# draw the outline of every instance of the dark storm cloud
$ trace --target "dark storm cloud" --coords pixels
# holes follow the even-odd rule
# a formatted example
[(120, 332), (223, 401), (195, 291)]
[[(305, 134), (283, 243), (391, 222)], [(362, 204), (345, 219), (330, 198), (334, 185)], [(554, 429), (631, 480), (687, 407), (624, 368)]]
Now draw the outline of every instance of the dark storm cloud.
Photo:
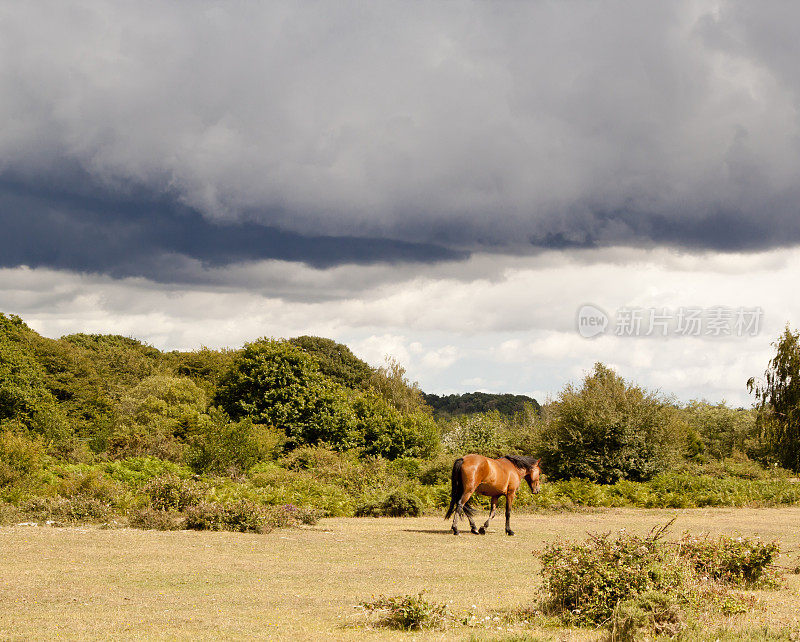
[(109, 274), (116, 277), (141, 276), (157, 281), (203, 280), (202, 270), (188, 268), (184, 259), (195, 260), (205, 267), (222, 267), (244, 262), (268, 259), (302, 262), (319, 269), (345, 263), (405, 262), (423, 263), (464, 258), (467, 254), (434, 245), (370, 238), (307, 236), (246, 222), (214, 223), (192, 209), (167, 198), (154, 198), (148, 193), (129, 193), (125, 199), (102, 191), (78, 193), (63, 191), (56, 184), (47, 189), (40, 185), (35, 188), (13, 179), (0, 177), (0, 267), (23, 265)]
[(0, 168), (6, 178), (0, 200), (2, 265), (27, 264), (175, 279), (183, 258), (215, 266), (273, 257), (323, 266), (379, 261), (426, 262), (460, 258), (471, 252), (525, 253), (547, 248), (668, 245), (696, 250), (755, 250), (800, 243), (800, 66), (800, 44), (794, 33), (800, 9), (784, 3), (705, 2), (464, 3), (457, 13), (446, 3), (379, 2), (219, 4), (213, 3), (8, 3), (0, 29)]

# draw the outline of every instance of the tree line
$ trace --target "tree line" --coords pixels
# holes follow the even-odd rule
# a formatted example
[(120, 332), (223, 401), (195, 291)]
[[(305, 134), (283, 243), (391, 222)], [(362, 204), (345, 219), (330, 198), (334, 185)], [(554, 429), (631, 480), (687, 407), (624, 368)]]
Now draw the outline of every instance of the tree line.
[(163, 352), (130, 337), (80, 333), (53, 339), (40, 336), (16, 316), (0, 314), (0, 485), (12, 483), (26, 467), (25, 452), (36, 452), (62, 462), (112, 461), (147, 456), (187, 466), (199, 473), (235, 475), (303, 448), (312, 447), (388, 460), (444, 462), (439, 469), (429, 466), (430, 476), (446, 478), (452, 456), (472, 451), (489, 455), (536, 454), (551, 479), (580, 478), (609, 485), (621, 480), (643, 481), (676, 467), (739, 457), (800, 471), (800, 349), (797, 335), (788, 328), (775, 344), (776, 353), (763, 378), (748, 382), (757, 402), (750, 410), (699, 400), (684, 405), (644, 389), (599, 362), (580, 382), (566, 386), (555, 400), (542, 406), (529, 396), (476, 393), (445, 396), (425, 395), (395, 360), (375, 369), (356, 357), (348, 347), (326, 338), (305, 336), (289, 339), (262, 338), (235, 349)]

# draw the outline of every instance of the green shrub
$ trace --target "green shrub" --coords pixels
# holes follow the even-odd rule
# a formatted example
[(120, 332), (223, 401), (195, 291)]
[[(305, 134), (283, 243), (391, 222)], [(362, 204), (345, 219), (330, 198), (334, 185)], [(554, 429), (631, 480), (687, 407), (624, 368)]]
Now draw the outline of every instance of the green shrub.
[(458, 416), (444, 423), (443, 429), (442, 444), (444, 450), (454, 456), (461, 456), (468, 453), (477, 453), (493, 457), (501, 456), (505, 445), (502, 438), (502, 433), (506, 430), (508, 419), (495, 410), (490, 412)]
[(223, 412), (212, 412), (210, 418), (203, 422), (186, 455), (187, 462), (198, 473), (207, 472), (221, 474), (238, 475), (246, 471), (259, 462), (276, 458), (286, 441), (285, 435), (280, 431), (267, 426), (255, 424), (248, 418), (233, 422), (227, 419)]
[(0, 430), (0, 487), (15, 484), (27, 480), (36, 472), (41, 469), (45, 450), (43, 440), (38, 437), (32, 438), (20, 431), (8, 430)]
[(65, 497), (88, 497), (97, 499), (107, 503), (113, 503), (123, 491), (118, 484), (103, 474), (102, 470), (92, 466), (78, 464), (76, 465), (67, 465), (56, 468), (56, 472), (60, 477), (55, 486), (56, 493)]
[(190, 506), (185, 510), (186, 528), (196, 530), (226, 530), (242, 532), (267, 533), (272, 529), (270, 512), (268, 508), (260, 504), (246, 500), (239, 500), (227, 505), (208, 502), (201, 502), (195, 506)]
[(549, 602), (567, 621), (579, 624), (602, 624), (610, 618), (617, 604), (648, 592), (656, 591), (675, 596), (681, 589), (689, 569), (673, 551), (662, 545), (659, 541), (669, 524), (643, 537), (621, 532), (613, 540), (609, 533), (591, 536), (585, 544), (559, 541), (547, 545), (541, 556), (545, 586)]
[(316, 361), (303, 350), (287, 342), (265, 338), (247, 344), (235, 358), (231, 367), (222, 378), (216, 393), (216, 402), (235, 420), (247, 417), (259, 424), (274, 426), (284, 431), (291, 446), (326, 442), (339, 450), (361, 445), (355, 429), (355, 419), (344, 388), (328, 379), (320, 372)]
[(183, 479), (171, 474), (153, 478), (144, 488), (144, 493), (148, 496), (150, 505), (154, 510), (167, 510), (182, 511), (189, 507), (197, 505), (205, 495), (205, 488), (199, 483)]
[(172, 511), (154, 509), (149, 507), (139, 509), (135, 509), (129, 512), (128, 517), (128, 522), (131, 527), (147, 530), (180, 530), (183, 526), (183, 519), (180, 513)]
[(762, 586), (773, 587), (779, 584), (779, 574), (774, 562), (779, 553), (780, 547), (777, 542), (763, 542), (741, 537), (735, 538), (723, 535), (715, 539), (693, 537), (687, 534), (679, 542), (680, 554), (690, 562), (700, 576), (706, 576), (721, 582), (743, 586)]
[(601, 363), (596, 363), (592, 373), (587, 375), (580, 389), (568, 384), (552, 407), (552, 418), (544, 430), (542, 438), (542, 456), (547, 464), (547, 475), (553, 479), (581, 478), (602, 483), (613, 483), (621, 479), (648, 480), (677, 463), (685, 443), (686, 425), (668, 402), (627, 382)]
[(424, 507), (423, 501), (415, 495), (402, 489), (398, 489), (379, 500), (374, 502), (366, 502), (358, 506), (356, 510), (356, 516), (362, 517), (366, 516), (415, 517), (421, 515)]
[(286, 505), (275, 507), (270, 511), (269, 521), (272, 526), (277, 528), (290, 526), (307, 525), (314, 525), (318, 523), (320, 516), (320, 511), (312, 508), (304, 507), (299, 507), (292, 504), (286, 504)]
[(674, 596), (655, 591), (650, 591), (619, 603), (614, 610), (611, 621), (608, 642), (633, 642), (654, 636), (666, 636), (673, 638), (685, 628), (685, 615), (682, 610), (675, 602)]
[(421, 472), (419, 480), (422, 484), (434, 486), (440, 484), (449, 484), (450, 482), (454, 459), (452, 456), (441, 456), (426, 465)]
[(112, 508), (109, 504), (96, 498), (84, 496), (75, 496), (73, 497), (34, 497), (20, 504), (20, 512), (29, 518), (39, 521), (60, 521), (74, 523), (81, 523), (105, 521), (113, 514)]
[(262, 463), (249, 470), (250, 483), (258, 492), (259, 497), (266, 503), (272, 505), (281, 505), (289, 503), (299, 506), (309, 506), (318, 509), (328, 516), (352, 516), (355, 502), (354, 495), (335, 480), (328, 482), (317, 479), (309, 471), (297, 470), (287, 470), (272, 463)]
[(140, 486), (145, 484), (155, 477), (170, 475), (183, 478), (188, 478), (192, 476), (192, 471), (187, 468), (174, 463), (150, 456), (134, 457), (103, 463), (102, 468), (114, 480), (129, 486)]
[(446, 605), (433, 603), (424, 598), (424, 592), (416, 595), (389, 597), (381, 596), (371, 601), (361, 602), (360, 606), (370, 612), (377, 612), (381, 614), (378, 624), (391, 628), (405, 630), (418, 630), (444, 627), (448, 613)]

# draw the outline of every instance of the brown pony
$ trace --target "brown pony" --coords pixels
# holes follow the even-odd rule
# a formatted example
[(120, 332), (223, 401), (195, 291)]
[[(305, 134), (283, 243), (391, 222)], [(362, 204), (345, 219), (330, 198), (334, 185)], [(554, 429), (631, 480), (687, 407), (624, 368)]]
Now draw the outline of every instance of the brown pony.
[[(476, 454), (469, 454), (454, 461), (451, 478), (451, 503), (445, 516), (445, 520), (455, 513), (451, 529), (455, 535), (459, 534), (457, 523), (459, 516), (467, 515), (472, 533), (484, 535), (494, 514), (500, 496), (506, 496), (505, 514), (506, 518), (505, 530), (507, 535), (515, 535), (510, 526), (510, 514), (514, 498), (522, 479), (527, 482), (533, 493), (538, 493), (540, 489), (540, 460), (529, 457), (508, 455), (498, 459), (492, 459)], [(474, 507), (467, 503), (475, 492), (491, 497), (491, 509), (488, 519), (479, 530), (473, 521)]]

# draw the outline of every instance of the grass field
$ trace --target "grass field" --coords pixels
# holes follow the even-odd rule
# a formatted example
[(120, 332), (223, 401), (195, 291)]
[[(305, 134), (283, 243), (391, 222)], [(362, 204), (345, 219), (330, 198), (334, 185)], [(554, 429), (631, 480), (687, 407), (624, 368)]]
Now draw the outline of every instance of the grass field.
[[(782, 541), (782, 565), (793, 569), (800, 558), (800, 508), (771, 509), (613, 510), (554, 514), (514, 515), (515, 537), (505, 537), (501, 515), (485, 537), (466, 533), (454, 538), (441, 517), (362, 519), (325, 519), (316, 527), (279, 530), (267, 535), (207, 532), (165, 532), (115, 529), (20, 526), (0, 528), (0, 636), (4, 639), (179, 639), (246, 638), (299, 640), (434, 639), (520, 640), (525, 639), (599, 639), (599, 633), (505, 623), (494, 619), (510, 608), (535, 605), (540, 596), (539, 564), (531, 552), (560, 535), (581, 540), (588, 533), (624, 528), (641, 534), (677, 515), (671, 534), (676, 539), (682, 532), (735, 533)], [(474, 614), (484, 623), (473, 627), (456, 623), (445, 631), (406, 633), (377, 628), (357, 604), (373, 596), (411, 594), (426, 590), (428, 599), (448, 603), (455, 614)], [(759, 602), (752, 613), (710, 621), (708, 631), (728, 629), (732, 640), (745, 630), (756, 640), (758, 627), (767, 626), (789, 638), (800, 630), (800, 576), (788, 572), (782, 590), (756, 592)]]

